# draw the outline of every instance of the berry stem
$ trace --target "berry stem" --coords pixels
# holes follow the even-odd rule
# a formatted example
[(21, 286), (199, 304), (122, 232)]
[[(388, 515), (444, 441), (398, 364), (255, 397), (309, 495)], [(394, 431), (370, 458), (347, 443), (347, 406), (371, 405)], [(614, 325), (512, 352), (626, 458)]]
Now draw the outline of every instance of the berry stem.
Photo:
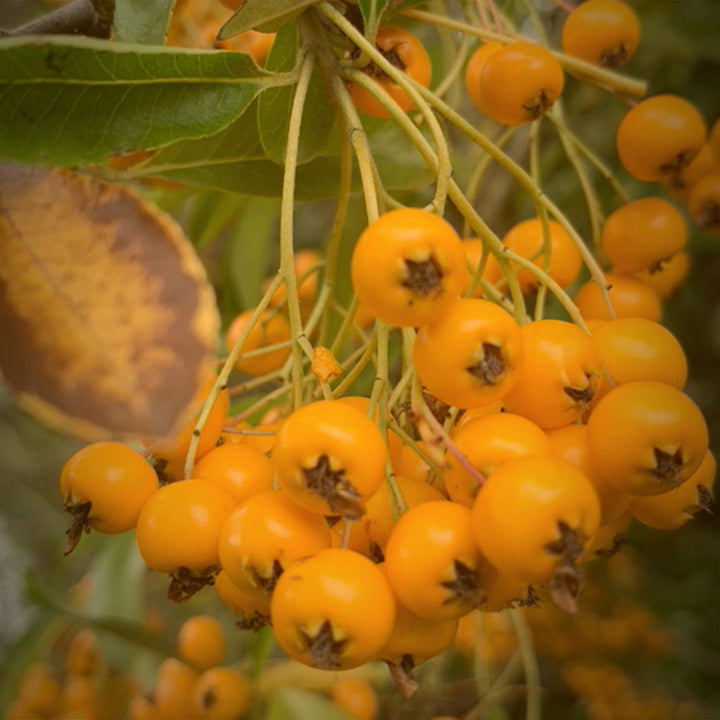
[(533, 642), (531, 629), (521, 608), (513, 608), (510, 613), (518, 640), (525, 677), (527, 697), (526, 704), (526, 720), (541, 720), (541, 709), (542, 689), (540, 679), (539, 665)]

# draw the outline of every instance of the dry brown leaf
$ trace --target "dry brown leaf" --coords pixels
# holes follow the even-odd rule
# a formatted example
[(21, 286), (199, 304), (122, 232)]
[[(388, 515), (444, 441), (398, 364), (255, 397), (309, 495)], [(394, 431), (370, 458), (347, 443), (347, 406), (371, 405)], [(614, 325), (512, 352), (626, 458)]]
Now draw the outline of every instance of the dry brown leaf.
[(219, 323), (214, 294), (195, 251), (175, 222), (130, 190), (75, 173), (0, 163), (0, 370), (21, 405), (47, 424), (87, 439), (167, 435), (185, 418), (194, 396), (213, 369)]

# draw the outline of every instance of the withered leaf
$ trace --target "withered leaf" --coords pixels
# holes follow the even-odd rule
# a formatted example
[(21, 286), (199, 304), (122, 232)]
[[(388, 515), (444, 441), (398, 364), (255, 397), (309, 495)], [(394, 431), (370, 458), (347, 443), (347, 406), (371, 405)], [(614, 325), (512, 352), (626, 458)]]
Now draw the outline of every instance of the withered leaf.
[(103, 437), (165, 436), (185, 418), (197, 391), (212, 370), (220, 321), (213, 292), (198, 257), (177, 224), (129, 189), (70, 172), (0, 163), (0, 371), (20, 404), (40, 420), (65, 432), (91, 440)]

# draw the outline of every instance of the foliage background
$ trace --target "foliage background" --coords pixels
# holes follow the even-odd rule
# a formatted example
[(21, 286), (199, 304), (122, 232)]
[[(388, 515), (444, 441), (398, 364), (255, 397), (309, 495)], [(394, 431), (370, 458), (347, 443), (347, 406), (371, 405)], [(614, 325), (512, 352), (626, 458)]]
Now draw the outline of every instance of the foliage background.
[[(124, 667), (152, 668), (159, 655), (141, 651), (146, 642), (162, 647), (136, 631), (147, 599), (163, 597), (162, 584), (146, 577), (130, 538), (85, 537), (72, 558), (62, 558), (65, 519), (57, 489), (58, 470), (80, 444), (38, 425), (14, 406), (8, 392), (0, 385), (0, 654), (2, 661), (0, 708), (7, 702), (18, 674), (31, 660), (43, 655), (60, 622), (81, 620), (66, 611), (81, 590), (89, 595), (83, 614), (117, 623), (100, 637), (109, 657)], [(670, 655), (635, 663), (628, 657), (627, 672), (643, 685), (664, 688), (679, 699), (693, 699), (702, 705), (702, 718), (720, 718), (720, 581), (720, 525), (717, 514), (703, 516), (677, 532), (666, 534), (633, 527), (628, 543), (642, 578), (632, 588), (613, 581), (613, 564), (603, 578), (611, 598), (624, 594), (656, 614), (674, 642)], [(644, 30), (640, 50), (626, 71), (649, 80), (651, 93), (679, 93), (697, 104), (710, 124), (720, 116), (720, 17), (717, 0), (635, 0)], [(252, 212), (240, 213), (244, 201), (220, 195), (195, 200), (208, 208), (204, 215), (188, 213), (186, 199), (158, 193), (153, 198), (179, 216), (211, 272), (225, 319), (253, 302), (263, 278), (277, 254), (270, 241), (275, 231), (276, 201), (252, 200)], [(720, 456), (720, 240), (695, 231), (691, 239), (692, 271), (685, 287), (665, 308), (664, 322), (677, 335), (687, 352), (690, 368), (689, 394), (699, 403), (709, 423), (712, 449)], [(623, 108), (596, 89), (569, 81), (566, 95), (567, 113), (576, 129), (602, 157), (614, 158), (614, 129)], [(573, 216), (581, 214), (582, 198), (554, 147), (547, 145), (542, 160), (547, 193)], [(587, 712), (566, 693), (552, 659), (544, 659), (542, 669), (547, 689), (545, 700), (547, 718), (584, 718)], [(326, 234), (332, 207), (322, 201), (297, 208), (298, 246), (314, 245)], [(49, 2), (1, 0), (0, 26), (12, 26), (54, 7)], [(213, 235), (212, 209), (225, 208), (237, 214), (236, 232)], [(509, 224), (523, 204), (512, 193), (492, 209), (497, 225)], [(198, 610), (204, 601), (198, 600), (183, 608), (158, 607), (169, 625), (176, 627), (182, 617)], [(573, 634), (572, 620), (564, 631)], [(398, 718), (405, 712), (394, 704)]]

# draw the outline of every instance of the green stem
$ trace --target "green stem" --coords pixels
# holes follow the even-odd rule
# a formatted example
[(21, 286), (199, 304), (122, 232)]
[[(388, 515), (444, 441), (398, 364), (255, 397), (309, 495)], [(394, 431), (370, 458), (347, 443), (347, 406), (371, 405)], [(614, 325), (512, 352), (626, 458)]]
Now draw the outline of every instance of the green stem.
[(282, 282), (282, 276), (277, 274), (251, 315), (235, 342), (223, 364), (203, 404), (200, 414), (193, 430), (184, 466), (184, 478), (192, 477), (197, 449), (201, 433), (217, 397), (220, 392), (227, 388), (229, 376), (236, 362), (242, 347), (256, 323), (269, 304), (273, 294)]
[(532, 638), (532, 634), (522, 609), (518, 608), (510, 611), (511, 616), (518, 639), (521, 657), (523, 665), (527, 690), (526, 720), (541, 720), (541, 690), (539, 665)]
[(300, 73), (291, 108), (288, 131), (283, 178), (280, 217), (280, 273), (285, 281), (291, 335), (294, 340), (292, 355), (293, 408), (298, 408), (303, 402), (303, 377), (302, 356), (303, 350), (312, 359), (312, 348), (304, 333), (297, 287), (297, 280), (294, 270), (294, 199), (300, 135), (303, 111), (314, 64), (314, 54), (306, 52), (300, 62)]
[[(438, 160), (436, 191), (433, 200), (434, 209), (438, 214), (443, 215), (449, 180), (452, 172), (449, 148), (445, 136), (437, 119), (428, 104), (416, 90), (417, 84), (410, 79), (407, 74), (394, 65), (371, 43), (337, 10), (326, 2), (318, 4), (318, 9), (370, 58), (372, 62), (406, 92), (427, 123), (437, 148)], [(396, 109), (395, 116), (398, 111), (402, 112), (393, 99), (388, 96), (376, 82), (369, 80), (373, 85), (362, 85), (380, 100), (379, 95), (383, 95)], [(355, 82), (359, 75), (367, 76), (359, 71), (349, 72)]]

